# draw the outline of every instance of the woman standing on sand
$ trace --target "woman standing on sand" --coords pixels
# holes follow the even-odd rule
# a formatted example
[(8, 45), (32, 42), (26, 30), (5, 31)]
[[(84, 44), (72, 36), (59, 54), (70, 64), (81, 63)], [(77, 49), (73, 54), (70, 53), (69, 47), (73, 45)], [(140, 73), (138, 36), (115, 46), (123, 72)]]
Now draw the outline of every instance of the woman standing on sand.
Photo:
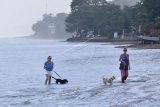
[(127, 80), (128, 74), (128, 70), (130, 70), (130, 63), (129, 58), (129, 54), (127, 54), (127, 48), (124, 48), (123, 51), (124, 53), (120, 55), (119, 62), (120, 60), (120, 68), (119, 68), (121, 72), (121, 82), (124, 83), (125, 83), (126, 78)]
[(51, 84), (52, 70), (53, 70), (54, 64), (51, 60), (53, 58), (50, 56), (48, 56), (47, 60), (44, 65), (44, 67), (46, 74), (45, 72), (46, 77), (45, 82), (46, 86), (48, 83), (50, 85)]

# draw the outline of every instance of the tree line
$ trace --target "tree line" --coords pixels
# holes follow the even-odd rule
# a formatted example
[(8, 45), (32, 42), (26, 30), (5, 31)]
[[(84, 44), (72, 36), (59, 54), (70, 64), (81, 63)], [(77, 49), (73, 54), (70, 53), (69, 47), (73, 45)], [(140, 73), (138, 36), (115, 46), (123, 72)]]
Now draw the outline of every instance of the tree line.
[(154, 36), (160, 35), (160, 0), (140, 0), (136, 5), (128, 7), (128, 6), (121, 7), (120, 5), (114, 4), (114, 2), (108, 2), (105, 0), (72, 0), (70, 7), (71, 7), (71, 12), (68, 14), (64, 13), (60, 13), (55, 16), (52, 15), (54, 14), (44, 14), (42, 20), (37, 21), (34, 25), (33, 23), (32, 29), (35, 33), (34, 36), (41, 37), (47, 37), (51, 38), (56, 37), (54, 38), (68, 37), (72, 33), (75, 37), (80, 38), (90, 37), (94, 36), (98, 36), (110, 38), (114, 38), (113, 37), (114, 32), (118, 32), (119, 35), (125, 34), (130, 35), (141, 35), (139, 34)]
[(65, 19), (67, 18), (68, 14), (64, 13), (58, 13), (58, 15), (57, 13), (55, 17), (53, 14), (44, 14), (42, 20), (37, 21), (36, 23), (32, 25), (32, 30), (34, 31), (34, 35), (35, 37), (48, 38), (66, 38), (70, 35), (65, 31)]
[(114, 32), (118, 32), (119, 36), (125, 32), (126, 34), (135, 35), (141, 34), (150, 35), (159, 35), (160, 33), (159, 31), (160, 27), (160, 0), (140, 0), (140, 2), (133, 6), (129, 7), (125, 6), (122, 8), (118, 5), (113, 4), (115, 3), (108, 2), (105, 0), (72, 0), (71, 5), (71, 12), (66, 19), (66, 31), (72, 33), (74, 33), (76, 37), (80, 37), (81, 38), (86, 37), (89, 35), (96, 36), (100, 36), (110, 38), (112, 38)]

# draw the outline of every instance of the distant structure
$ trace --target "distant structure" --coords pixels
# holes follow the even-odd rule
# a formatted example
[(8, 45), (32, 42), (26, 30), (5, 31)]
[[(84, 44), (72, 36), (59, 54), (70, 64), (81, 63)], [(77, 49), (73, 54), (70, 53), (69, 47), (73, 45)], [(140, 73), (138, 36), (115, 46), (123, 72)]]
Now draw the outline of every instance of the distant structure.
[(160, 44), (160, 37), (156, 37), (142, 36), (137, 36), (139, 42), (145, 44), (149, 44), (147, 43), (152, 44)]
[(112, 0), (112, 3), (118, 5), (120, 5), (122, 9), (124, 6), (129, 6), (129, 7), (134, 5), (138, 3), (139, 2), (141, 1), (139, 0)]

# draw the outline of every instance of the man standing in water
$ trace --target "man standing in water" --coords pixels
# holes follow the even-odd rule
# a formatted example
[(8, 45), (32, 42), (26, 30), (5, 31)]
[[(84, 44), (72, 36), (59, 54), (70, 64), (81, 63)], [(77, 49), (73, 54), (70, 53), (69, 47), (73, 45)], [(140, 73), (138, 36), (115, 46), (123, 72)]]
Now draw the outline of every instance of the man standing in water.
[(53, 70), (54, 64), (51, 60), (53, 58), (50, 56), (48, 56), (47, 60), (44, 65), (44, 69), (47, 71), (45, 71), (46, 73), (45, 72), (46, 77), (45, 81), (45, 85), (49, 84), (50, 86), (51, 82), (52, 70)]
[(121, 62), (120, 66), (121, 76), (121, 82), (124, 83), (125, 83), (126, 78), (127, 80), (128, 74), (128, 70), (130, 70), (130, 65), (129, 58), (129, 54), (127, 54), (127, 48), (124, 48), (123, 51), (124, 53), (120, 55), (119, 61)]

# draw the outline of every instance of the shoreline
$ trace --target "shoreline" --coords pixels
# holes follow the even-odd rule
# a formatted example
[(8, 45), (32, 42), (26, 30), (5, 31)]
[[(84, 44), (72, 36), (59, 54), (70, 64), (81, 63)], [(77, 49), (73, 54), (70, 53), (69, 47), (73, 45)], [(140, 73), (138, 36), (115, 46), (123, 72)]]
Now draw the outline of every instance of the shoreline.
[(85, 42), (98, 43), (102, 43), (102, 45), (119, 45), (114, 47), (117, 48), (130, 48), (139, 50), (142, 49), (160, 49), (160, 44), (138, 44), (137, 40), (125, 39), (121, 40), (123, 39), (107, 39), (105, 38), (101, 39), (103, 38), (99, 39), (100, 38), (96, 39), (98, 38), (94, 39), (90, 39), (80, 38), (82, 39), (76, 38), (62, 39), (48, 38), (44, 38), (32, 36), (27, 36), (23, 37), (15, 37), (15, 39), (18, 38), (33, 39), (53, 40), (60, 40), (62, 42), (69, 42), (73, 43), (78, 42), (76, 43), (83, 42), (81, 43)]
[(115, 39), (101, 38), (69, 38), (65, 41), (70, 42), (137, 42), (137, 39)]
[[(82, 39), (76, 38), (70, 38), (65, 41), (67, 42), (91, 42), (100, 43), (100, 42), (105, 44), (101, 44), (103, 45), (109, 45), (104, 43), (108, 43), (114, 45), (119, 45), (119, 46), (115, 46), (115, 48), (127, 48), (138, 49), (136, 50), (141, 49), (160, 49), (160, 44), (139, 44), (137, 40), (135, 39), (136, 40), (131, 39), (133, 40), (129, 39), (122, 39), (124, 40), (120, 39), (103, 39), (105, 38), (101, 39), (90, 39), (80, 38)], [(122, 45), (127, 45), (125, 46), (121, 46)]]
[(143, 49), (160, 49), (160, 44), (130, 44), (132, 45), (124, 46), (117, 46), (114, 48), (128, 48), (140, 50)]

